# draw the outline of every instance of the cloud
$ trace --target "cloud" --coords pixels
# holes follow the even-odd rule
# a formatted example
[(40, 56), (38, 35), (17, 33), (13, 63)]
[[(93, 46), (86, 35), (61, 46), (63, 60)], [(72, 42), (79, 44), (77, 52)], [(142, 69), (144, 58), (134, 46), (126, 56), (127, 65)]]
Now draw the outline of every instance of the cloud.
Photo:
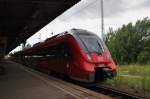
[[(64, 21), (68, 21), (69, 19), (80, 18), (80, 19), (82, 18), (86, 19), (85, 18), (93, 19), (94, 18), (100, 18), (101, 14), (101, 5), (100, 0), (84, 0), (82, 1), (70, 9), (58, 18), (60, 19), (58, 20)], [(118, 13), (123, 11), (126, 10), (126, 7), (123, 1), (124, 0), (117, 0), (117, 3), (116, 0), (104, 0), (104, 13), (105, 17), (111, 17)]]
[[(77, 4), (62, 15), (59, 18), (59, 20), (64, 21), (70, 21), (70, 20), (82, 18), (83, 19), (87, 19), (100, 18), (101, 14), (101, 11), (100, 0), (83, 0)], [(138, 8), (149, 7), (150, 5), (150, 0), (138, 0), (138, 3), (137, 0), (104, 0), (104, 17), (107, 18), (114, 17), (118, 15), (118, 16), (130, 10), (136, 10)]]
[(136, 6), (141, 8), (145, 7), (144, 8), (146, 7), (149, 8), (150, 6), (150, 0), (141, 0), (144, 2), (142, 2)]
[[(51, 22), (46, 26), (35, 34), (35, 35), (28, 39), (27, 43), (33, 44), (39, 41), (39, 34), (37, 34), (37, 33), (41, 33), (42, 39), (43, 40), (51, 36), (52, 36), (51, 33), (53, 30), (54, 34), (60, 33), (66, 30), (73, 28), (80, 28), (84, 29), (89, 30), (96, 33), (97, 35), (101, 36), (101, 28), (100, 9), (100, 0), (82, 0), (81, 2), (77, 4), (73, 7), (65, 12), (65, 13), (61, 15), (57, 18)], [(127, 24), (130, 22), (131, 22), (135, 23), (137, 19), (142, 19), (147, 16), (150, 17), (150, 12), (149, 14), (150, 6), (150, 0), (108, 0), (104, 0), (104, 4), (105, 22), (105, 31), (107, 32), (109, 27), (113, 27), (113, 29), (116, 29), (122, 26), (122, 24)]]

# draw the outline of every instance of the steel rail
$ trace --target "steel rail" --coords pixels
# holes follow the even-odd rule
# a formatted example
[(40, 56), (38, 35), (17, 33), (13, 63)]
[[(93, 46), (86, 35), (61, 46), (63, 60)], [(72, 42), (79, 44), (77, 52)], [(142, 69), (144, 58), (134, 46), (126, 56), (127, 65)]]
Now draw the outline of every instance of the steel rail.
[(113, 98), (118, 99), (144, 99), (144, 97), (142, 96), (137, 95), (126, 92), (121, 90), (115, 89), (114, 88), (102, 85), (97, 85), (97, 86), (89, 88), (90, 89), (94, 91), (100, 92), (101, 93), (105, 95), (107, 95)]

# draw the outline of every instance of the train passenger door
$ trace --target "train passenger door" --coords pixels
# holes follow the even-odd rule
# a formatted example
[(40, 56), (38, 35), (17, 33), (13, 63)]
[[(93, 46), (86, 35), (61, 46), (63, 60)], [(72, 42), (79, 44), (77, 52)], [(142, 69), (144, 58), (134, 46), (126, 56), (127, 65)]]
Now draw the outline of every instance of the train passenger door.
[(71, 59), (72, 58), (71, 49), (69, 45), (69, 44), (66, 43), (62, 43), (60, 48), (60, 52), (61, 56), (60, 61), (59, 59), (60, 65), (61, 73), (67, 74), (68, 72), (68, 66)]

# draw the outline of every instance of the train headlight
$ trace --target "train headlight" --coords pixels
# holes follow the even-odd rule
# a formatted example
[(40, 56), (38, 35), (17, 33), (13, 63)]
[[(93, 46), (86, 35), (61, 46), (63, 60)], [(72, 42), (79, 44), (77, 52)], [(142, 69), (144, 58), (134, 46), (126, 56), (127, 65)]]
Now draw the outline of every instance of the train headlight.
[(92, 59), (90, 55), (88, 53), (87, 56), (88, 60), (92, 61)]
[(109, 53), (106, 53), (106, 55), (109, 61), (110, 59), (111, 61), (111, 57)]

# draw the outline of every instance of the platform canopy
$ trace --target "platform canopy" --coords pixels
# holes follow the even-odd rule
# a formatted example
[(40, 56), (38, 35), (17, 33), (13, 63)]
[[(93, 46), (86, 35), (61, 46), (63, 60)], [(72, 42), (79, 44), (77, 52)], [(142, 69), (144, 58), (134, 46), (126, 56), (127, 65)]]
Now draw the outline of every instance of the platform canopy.
[[(0, 0), (0, 47), (2, 47), (1, 41), (2, 42), (5, 42), (6, 46), (5, 45), (6, 49), (5, 54), (9, 53), (12, 50), (20, 44), (26, 41), (27, 37), (28, 38), (35, 33), (44, 26), (61, 14), (66, 10), (81, 0)], [(2, 40), (3, 38), (3, 41)]]

